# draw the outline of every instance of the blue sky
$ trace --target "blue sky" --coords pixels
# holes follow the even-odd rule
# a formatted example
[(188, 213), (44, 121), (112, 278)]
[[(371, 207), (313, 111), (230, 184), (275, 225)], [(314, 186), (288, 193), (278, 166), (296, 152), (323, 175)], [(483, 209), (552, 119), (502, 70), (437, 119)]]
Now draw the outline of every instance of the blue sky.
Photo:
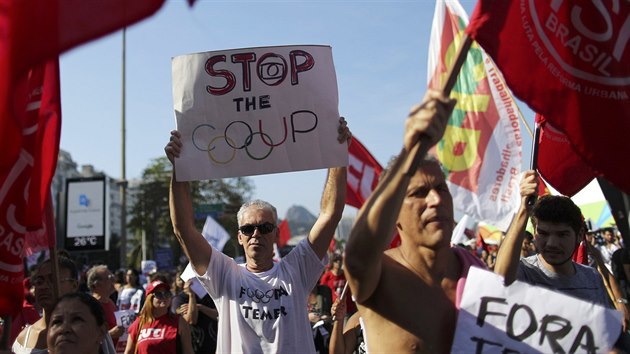
[[(332, 46), (339, 90), (340, 112), (348, 121), (352, 131), (383, 165), (399, 151), (402, 144), (403, 124), (410, 107), (420, 101), (426, 89), (427, 54), (435, 0), (393, 1), (222, 1), (198, 0), (192, 9), (182, 0), (168, 1), (156, 15), (127, 29), (127, 76), (126, 80), (127, 124), (127, 179), (139, 177), (152, 158), (161, 156), (170, 131), (175, 128), (171, 90), (171, 58), (178, 55), (206, 51), (274, 45), (321, 44)], [(122, 34), (118, 32), (68, 52), (61, 57), (62, 103), (62, 127), (61, 148), (70, 152), (78, 164), (89, 164), (113, 177), (121, 177), (121, 60)], [(251, 177), (256, 187), (255, 197), (268, 200), (277, 206), (281, 218), (291, 205), (299, 203), (317, 215), (325, 176), (324, 170)], [(524, 145), (523, 160), (526, 167), (529, 163), (531, 139), (523, 129)], [(472, 13), (476, 0), (459, 1), (468, 13)], [(531, 125), (533, 114), (521, 103), (521, 108)], [(346, 214), (354, 214), (356, 210), (348, 206)]]

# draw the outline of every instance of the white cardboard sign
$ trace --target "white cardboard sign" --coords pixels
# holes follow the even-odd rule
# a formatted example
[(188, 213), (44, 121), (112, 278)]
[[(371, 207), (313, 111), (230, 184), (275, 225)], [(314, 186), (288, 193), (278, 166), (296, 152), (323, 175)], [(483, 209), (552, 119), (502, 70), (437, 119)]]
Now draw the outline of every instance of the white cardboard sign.
[(452, 351), (454, 353), (579, 353), (594, 353), (607, 352), (613, 345), (621, 332), (621, 313), (616, 311), (556, 292), (517, 281), (506, 288), (503, 284), (503, 278), (491, 272), (472, 267), (469, 272), (462, 299)]
[(177, 179), (183, 181), (230, 177), (345, 166), (348, 160), (347, 145), (337, 143), (339, 113), (337, 85), (331, 47), (310, 45), (249, 48), (199, 53), (174, 57), (172, 62), (173, 96), (177, 129), (182, 135), (183, 150), (176, 164)]

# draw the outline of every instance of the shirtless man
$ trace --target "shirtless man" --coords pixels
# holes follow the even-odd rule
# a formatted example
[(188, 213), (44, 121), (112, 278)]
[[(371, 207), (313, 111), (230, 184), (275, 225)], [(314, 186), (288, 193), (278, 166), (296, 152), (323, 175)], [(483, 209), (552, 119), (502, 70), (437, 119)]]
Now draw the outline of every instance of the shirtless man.
[[(435, 161), (424, 160), (416, 171), (405, 172), (413, 157), (409, 152), (418, 140), (422, 148), (428, 148), (437, 143), (443, 135), (455, 101), (446, 98), (436, 92), (429, 92), (421, 107), (415, 108), (407, 119), (404, 140), (404, 147), (384, 178), (360, 211), (346, 246), (345, 267), (346, 275), (365, 324), (365, 336), (370, 353), (394, 352), (399, 353), (445, 353), (450, 351), (456, 324), (457, 310), (468, 268), (472, 264), (484, 267), (479, 260), (464, 249), (450, 247), (450, 241), (454, 224), (452, 199), (439, 164)], [(399, 232), (402, 242), (400, 247), (383, 251), (389, 244), (394, 227)]]

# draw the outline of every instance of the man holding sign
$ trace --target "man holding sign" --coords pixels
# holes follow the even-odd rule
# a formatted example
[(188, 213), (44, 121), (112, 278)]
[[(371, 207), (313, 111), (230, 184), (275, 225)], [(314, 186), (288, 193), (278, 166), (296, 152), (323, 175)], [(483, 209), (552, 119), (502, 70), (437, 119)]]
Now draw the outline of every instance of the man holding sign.
[[(581, 239), (583, 224), (581, 211), (568, 197), (547, 195), (542, 197), (528, 210), (527, 201), (528, 197), (537, 195), (537, 186), (538, 180), (536, 171), (525, 171), (520, 185), (521, 205), (498, 252), (495, 268), (495, 273), (504, 276), (506, 286), (517, 280), (563, 292), (583, 300), (609, 307), (609, 302), (602, 278), (594, 268), (573, 262), (572, 256)], [(519, 260), (521, 247), (525, 235), (524, 231), (531, 213), (534, 230), (534, 239), (539, 253)]]
[[(346, 275), (365, 325), (365, 335), (369, 352), (386, 353), (449, 352), (453, 338), (456, 322), (458, 303), (469, 267), (473, 264), (482, 267), (481, 261), (464, 249), (450, 247), (451, 234), (454, 226), (452, 199), (439, 163), (434, 160), (423, 160), (416, 171), (408, 168), (416, 156), (410, 152), (416, 143), (421, 144), (420, 149), (428, 149), (441, 139), (455, 102), (434, 91), (430, 91), (422, 105), (414, 109), (407, 119), (403, 149), (360, 211), (346, 246), (345, 267)], [(382, 252), (388, 247), (394, 228), (399, 232), (402, 242), (401, 246)]]
[[(219, 313), (219, 327), (217, 352), (276, 353), (298, 353), (315, 351), (307, 314), (307, 296), (319, 278), (327, 262), (325, 256), (344, 208), (346, 185), (346, 167), (329, 168), (322, 199), (320, 214), (307, 238), (278, 263), (273, 262), (273, 244), (278, 239), (277, 214), (275, 207), (265, 201), (255, 200), (242, 205), (237, 215), (239, 228), (238, 240), (245, 250), (246, 263), (239, 265), (231, 259), (209, 245), (194, 225), (191, 197), (187, 182), (178, 182), (174, 172), (171, 185), (170, 200), (171, 217), (175, 233), (201, 283), (215, 302)], [(173, 131), (165, 150), (173, 165), (183, 150), (179, 132)], [(348, 143), (351, 135), (342, 117), (338, 131), (338, 143)]]

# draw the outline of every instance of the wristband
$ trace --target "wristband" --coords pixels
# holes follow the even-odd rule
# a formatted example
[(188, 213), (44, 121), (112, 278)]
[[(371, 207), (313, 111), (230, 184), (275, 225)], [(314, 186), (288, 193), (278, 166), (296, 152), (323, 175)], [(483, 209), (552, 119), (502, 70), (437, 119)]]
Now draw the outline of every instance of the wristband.
[(628, 300), (624, 298), (619, 298), (615, 301), (618, 303), (628, 304)]

